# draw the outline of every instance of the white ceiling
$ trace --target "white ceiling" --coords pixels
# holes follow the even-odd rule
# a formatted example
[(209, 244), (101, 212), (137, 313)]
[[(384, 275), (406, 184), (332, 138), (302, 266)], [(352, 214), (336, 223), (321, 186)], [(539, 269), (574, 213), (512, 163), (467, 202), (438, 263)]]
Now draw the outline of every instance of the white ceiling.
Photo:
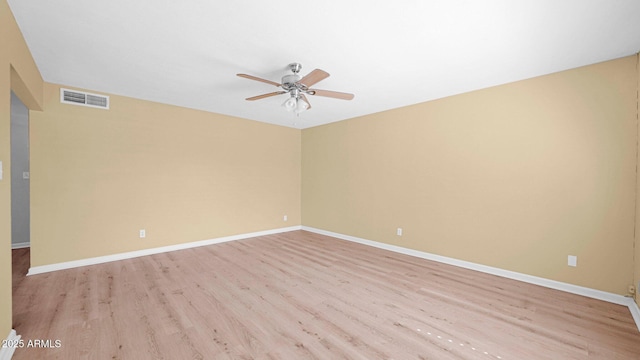
[[(98, 1), (58, 0), (54, 1), (7, 0), (45, 81), (102, 92), (127, 96), (298, 128), (306, 128), (612, 59), (634, 54), (640, 50), (640, 1), (636, 0), (422, 0), (340, 0), (311, 1), (253, 0), (220, 1), (204, 0), (120, 0)], [(332, 75), (313, 88), (355, 93), (353, 101), (308, 96), (313, 108), (297, 117), (280, 107), (286, 95), (250, 102), (244, 98), (278, 90), (270, 85), (237, 77), (235, 73), (246, 73), (279, 82), (291, 62), (303, 63), (302, 75), (320, 67)]]

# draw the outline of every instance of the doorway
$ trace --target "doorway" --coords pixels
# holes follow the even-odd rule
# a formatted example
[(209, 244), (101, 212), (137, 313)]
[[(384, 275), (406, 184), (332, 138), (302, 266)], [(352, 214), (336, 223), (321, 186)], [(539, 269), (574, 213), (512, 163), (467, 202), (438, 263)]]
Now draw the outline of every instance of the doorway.
[(25, 277), (30, 265), (30, 188), (29, 143), (29, 110), (15, 94), (11, 91), (11, 118), (10, 123), (11, 169), (11, 232), (13, 293)]
[(11, 122), (10, 126), (11, 152), (11, 224), (12, 228), (11, 239), (11, 243), (12, 249), (25, 248), (30, 246), (30, 186), (29, 181), (30, 177), (29, 162), (29, 113), (27, 108), (15, 94), (11, 92)]
[[(11, 209), (12, 287), (12, 293), (14, 305), (20, 300), (16, 298), (16, 291), (25, 278), (30, 266), (30, 194), (29, 137), (29, 110), (15, 94), (11, 91), (10, 118), (11, 199)], [(14, 330), (19, 322), (16, 318), (16, 314), (13, 310), (13, 326)]]

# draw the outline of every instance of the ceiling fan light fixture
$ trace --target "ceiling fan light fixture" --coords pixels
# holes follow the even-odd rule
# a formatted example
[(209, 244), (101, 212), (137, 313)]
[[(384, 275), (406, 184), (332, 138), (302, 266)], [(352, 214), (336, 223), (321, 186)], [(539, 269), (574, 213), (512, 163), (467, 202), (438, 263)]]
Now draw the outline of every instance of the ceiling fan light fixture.
[(289, 98), (281, 105), (288, 111), (292, 111), (297, 108), (298, 104), (297, 103), (297, 99), (293, 96)]

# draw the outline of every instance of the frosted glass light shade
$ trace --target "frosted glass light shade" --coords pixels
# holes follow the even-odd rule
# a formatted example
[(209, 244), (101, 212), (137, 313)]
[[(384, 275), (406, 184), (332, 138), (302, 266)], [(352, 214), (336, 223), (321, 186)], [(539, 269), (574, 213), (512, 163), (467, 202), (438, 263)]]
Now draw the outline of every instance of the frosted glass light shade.
[(285, 101), (282, 105), (288, 111), (293, 111), (297, 106), (297, 102), (295, 98), (293, 97), (291, 97)]
[(295, 111), (298, 113), (305, 111), (309, 108), (309, 104), (305, 101), (302, 99), (298, 99)]

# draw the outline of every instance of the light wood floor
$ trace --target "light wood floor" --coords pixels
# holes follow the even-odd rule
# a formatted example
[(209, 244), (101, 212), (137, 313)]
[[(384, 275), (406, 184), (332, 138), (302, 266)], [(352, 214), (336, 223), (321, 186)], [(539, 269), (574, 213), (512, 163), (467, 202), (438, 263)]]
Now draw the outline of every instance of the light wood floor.
[(61, 340), (60, 348), (19, 348), (13, 359), (441, 359), (640, 359), (640, 335), (626, 307), (403, 255), (302, 231), (286, 233), (26, 277), (28, 250), (14, 250), (14, 327), (24, 340)]

